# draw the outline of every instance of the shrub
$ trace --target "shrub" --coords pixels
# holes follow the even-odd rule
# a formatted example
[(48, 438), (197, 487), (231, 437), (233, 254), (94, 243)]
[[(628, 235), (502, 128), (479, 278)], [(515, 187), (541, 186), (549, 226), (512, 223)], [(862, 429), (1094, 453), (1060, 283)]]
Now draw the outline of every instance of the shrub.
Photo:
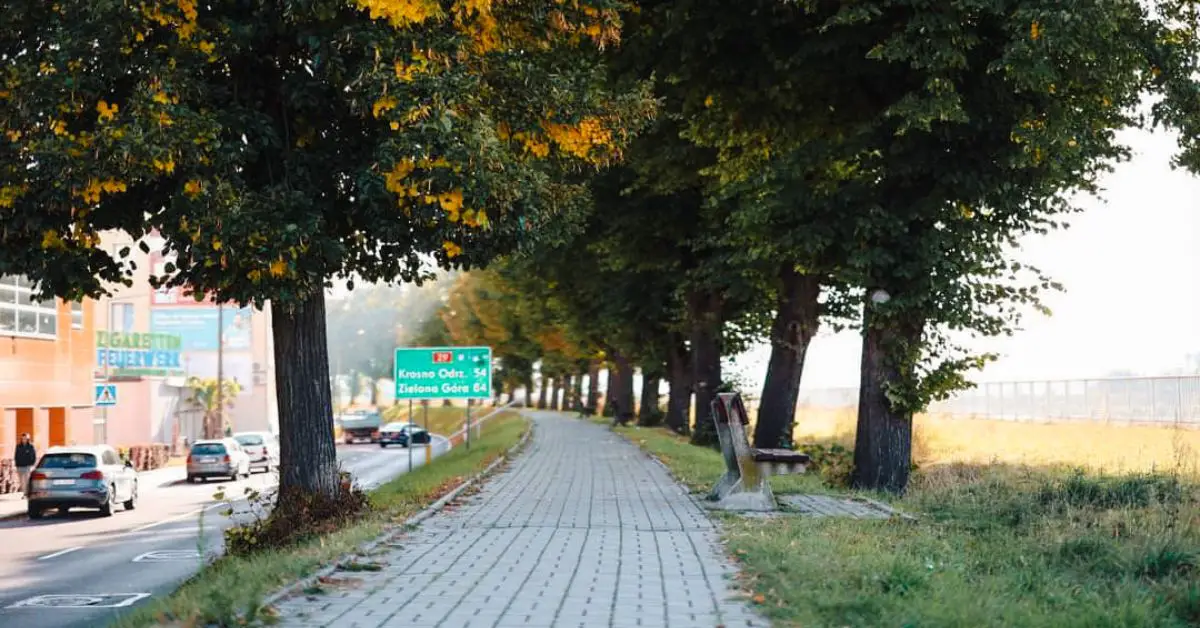
[[(331, 500), (318, 495), (298, 494), (282, 500), (283, 507), (275, 508), (267, 517), (257, 516), (253, 521), (226, 529), (224, 534), (226, 553), (235, 556), (245, 556), (261, 551), (287, 547), (323, 534), (328, 534), (365, 515), (370, 509), (368, 495), (352, 484), (348, 473), (340, 472), (339, 493)], [(248, 501), (255, 514), (265, 512), (265, 496), (246, 488)], [(217, 499), (227, 499), (224, 495), (218, 494)], [(232, 505), (226, 512), (232, 514)]]
[(815, 467), (825, 485), (832, 488), (849, 488), (854, 468), (853, 455), (853, 450), (837, 443), (827, 445), (815, 443), (807, 443), (796, 448), (810, 456), (811, 465)]

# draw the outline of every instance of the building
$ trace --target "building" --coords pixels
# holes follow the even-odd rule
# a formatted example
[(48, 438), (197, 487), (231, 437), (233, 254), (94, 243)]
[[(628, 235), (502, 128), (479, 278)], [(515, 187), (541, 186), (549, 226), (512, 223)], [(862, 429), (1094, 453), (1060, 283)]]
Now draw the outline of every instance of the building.
[(159, 252), (162, 240), (147, 238), (151, 253), (143, 253), (125, 233), (104, 234), (104, 246), (115, 252), (128, 247), (136, 268), (132, 287), (112, 286), (113, 296), (99, 302), (95, 333), (99, 345), (115, 345), (110, 353), (98, 352), (95, 373), (98, 381), (114, 381), (118, 391), (118, 404), (100, 415), (106, 422), (109, 443), (119, 445), (152, 442), (173, 444), (202, 437), (204, 409), (194, 402), (188, 382), (191, 377), (216, 379), (219, 359), (222, 377), (237, 381), (241, 388), (226, 416), (234, 431), (263, 430), (278, 431), (269, 307), (263, 311), (231, 305), (219, 306), (210, 300), (199, 301), (180, 289), (153, 289), (149, 284), (150, 274), (161, 275), (167, 260)]
[(30, 433), (39, 451), (53, 445), (94, 443), (96, 438), (93, 428), (93, 404), (95, 393), (92, 375), (95, 352), (92, 322), (93, 302), (67, 303), (57, 299), (51, 302), (37, 302), (32, 299), (33, 284), (22, 277), (0, 276), (0, 452), (10, 457), (21, 433)]

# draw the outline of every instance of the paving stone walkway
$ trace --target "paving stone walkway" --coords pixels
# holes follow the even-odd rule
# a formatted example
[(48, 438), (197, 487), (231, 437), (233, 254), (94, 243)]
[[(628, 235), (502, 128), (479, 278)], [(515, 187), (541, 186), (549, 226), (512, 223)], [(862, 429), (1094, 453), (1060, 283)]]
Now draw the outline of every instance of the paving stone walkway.
[(422, 626), (515, 628), (520, 627), (646, 627), (699, 628), (767, 626), (736, 594), (732, 578), (735, 568), (722, 552), (714, 525), (664, 470), (635, 447), (602, 426), (551, 413), (530, 412), (536, 423), (532, 442), (507, 471), (489, 480), (481, 491), (458, 508), (429, 518), (419, 529), (396, 537), (376, 559), (384, 568), (375, 572), (338, 572), (337, 577), (352, 580), (318, 595), (294, 597), (279, 604), (281, 626), (355, 628)]

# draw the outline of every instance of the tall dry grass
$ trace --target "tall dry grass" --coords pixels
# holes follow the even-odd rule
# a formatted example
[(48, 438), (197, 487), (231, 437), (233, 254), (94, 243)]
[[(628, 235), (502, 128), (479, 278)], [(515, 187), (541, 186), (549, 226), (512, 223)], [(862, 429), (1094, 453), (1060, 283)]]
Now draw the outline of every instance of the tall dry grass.
[[(1135, 426), (1099, 423), (1045, 423), (1017, 422), (929, 415), (919, 415), (914, 420), (914, 459), (921, 466), (961, 463), (975, 464), (1000, 463), (1013, 465), (1077, 467), (1105, 473), (1170, 472), (1193, 476), (1200, 472), (1200, 430), (1155, 426)], [(817, 441), (853, 442), (856, 412), (852, 409), (806, 409), (799, 410), (794, 435), (796, 442)]]

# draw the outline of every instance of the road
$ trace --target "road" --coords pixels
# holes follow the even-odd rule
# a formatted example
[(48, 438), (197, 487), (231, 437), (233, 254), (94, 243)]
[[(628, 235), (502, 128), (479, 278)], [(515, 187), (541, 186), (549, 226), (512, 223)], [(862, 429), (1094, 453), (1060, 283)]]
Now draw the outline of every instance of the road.
[[(138, 506), (133, 512), (120, 510), (107, 519), (89, 511), (71, 512), (65, 516), (51, 514), (38, 521), (23, 519), (0, 521), (0, 628), (77, 628), (101, 626), (116, 614), (170, 592), (201, 567), (203, 560), (220, 554), (222, 547), (222, 530), (240, 516), (224, 517), (225, 504), (212, 498), (220, 486), (232, 495), (242, 495), (245, 487), (261, 490), (275, 486), (275, 474), (259, 473), (239, 482), (184, 483), (184, 469), (180, 469), (177, 478), (158, 479), (159, 486), (140, 485)], [(409, 451), (401, 447), (382, 448), (367, 444), (338, 446), (338, 460), (360, 486), (370, 489), (408, 471)], [(434, 457), (447, 449), (448, 441), (435, 435)], [(425, 461), (421, 447), (413, 450), (412, 463), (415, 469)], [(246, 517), (246, 503), (241, 503), (241, 517)]]

